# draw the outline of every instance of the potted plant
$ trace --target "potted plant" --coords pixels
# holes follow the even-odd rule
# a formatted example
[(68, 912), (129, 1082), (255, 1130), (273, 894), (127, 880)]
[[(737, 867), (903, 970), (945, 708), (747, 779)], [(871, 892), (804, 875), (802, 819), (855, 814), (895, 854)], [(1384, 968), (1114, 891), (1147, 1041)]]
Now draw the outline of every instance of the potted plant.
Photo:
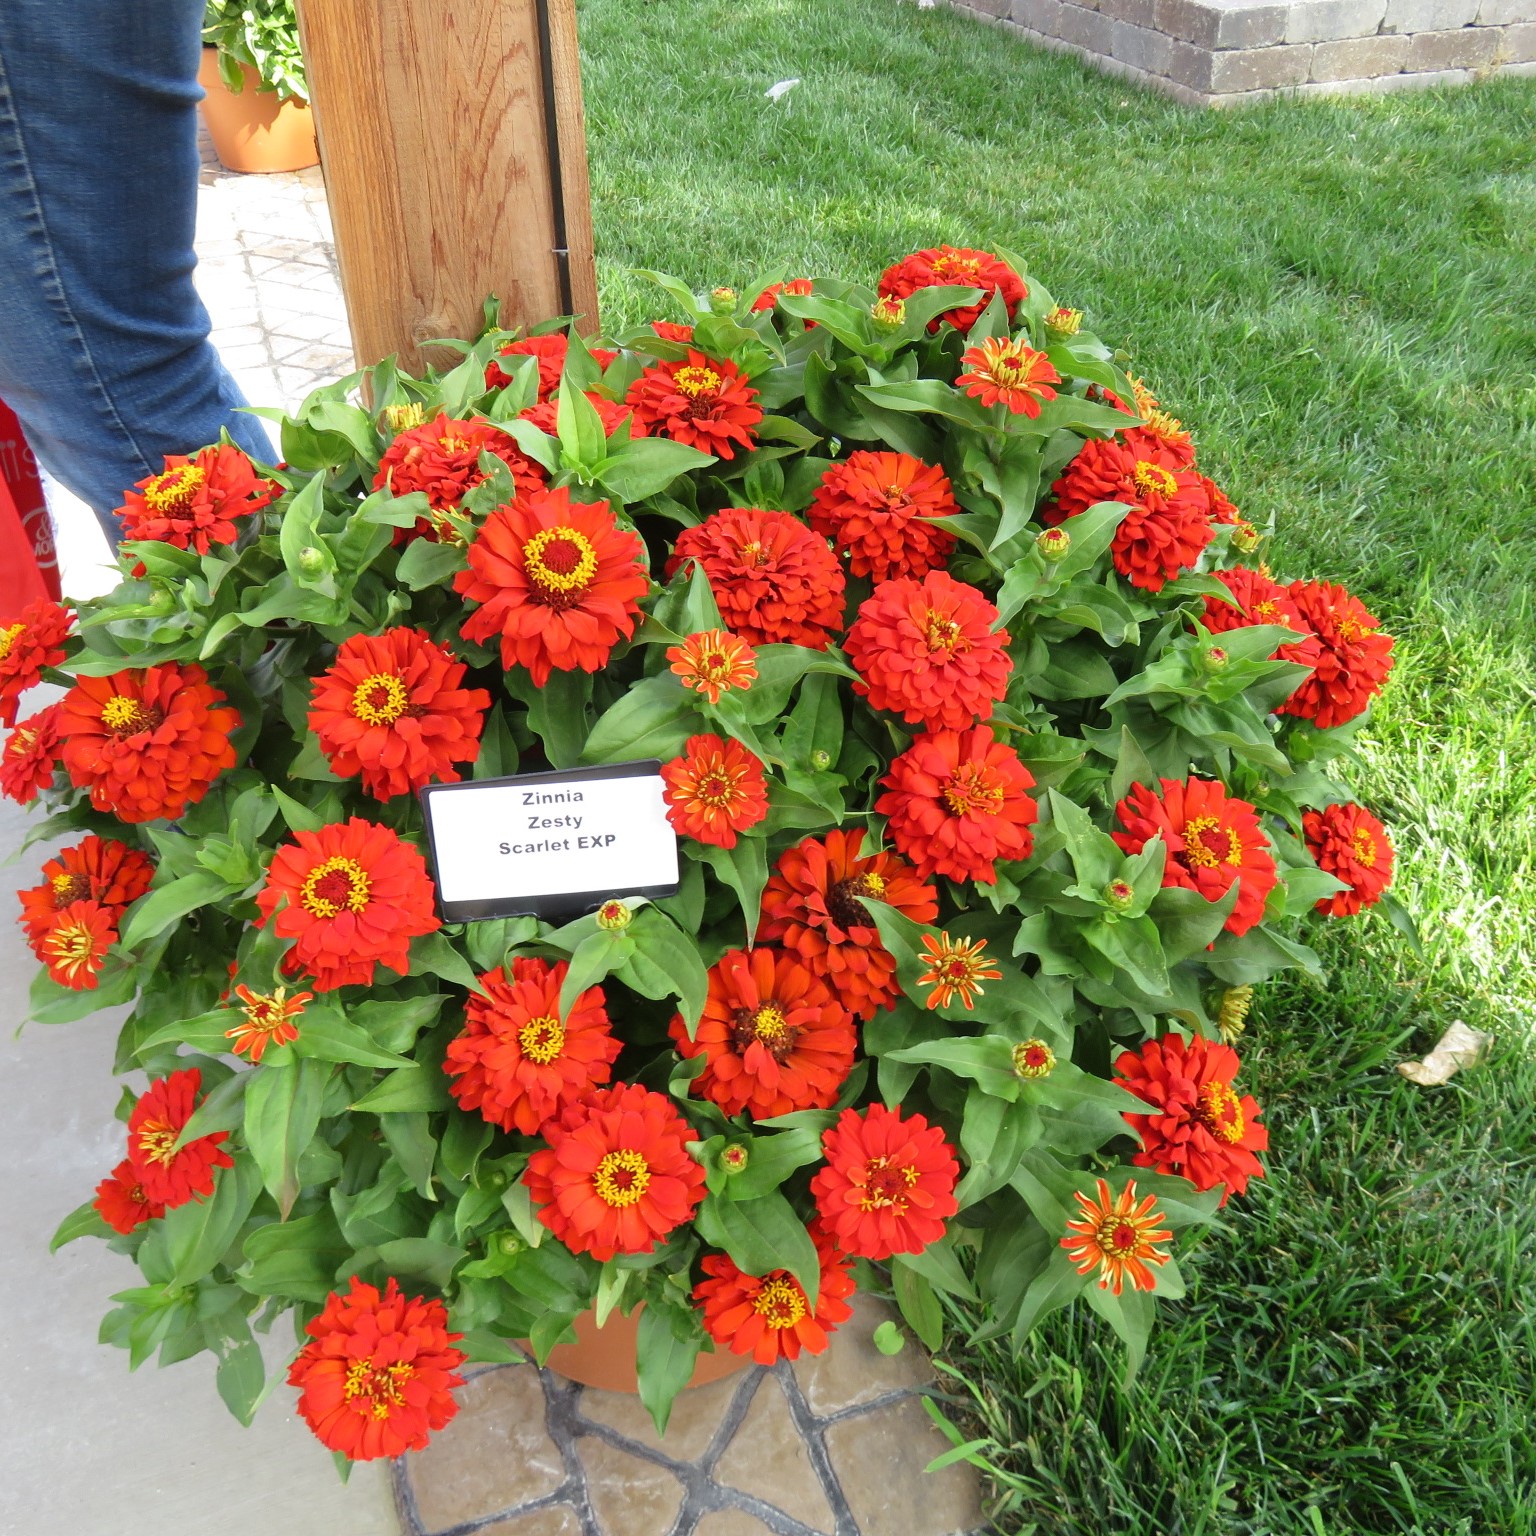
[[(224, 1401), (246, 1419), (269, 1387), (252, 1331), (289, 1317), (299, 1411), (344, 1460), (416, 1447), (451, 1416), (462, 1363), (550, 1352), (616, 1314), (637, 1318), (638, 1388), (660, 1426), (702, 1353), (769, 1361), (824, 1349), (856, 1284), (889, 1289), (919, 1339), (941, 1343), (941, 1291), (975, 1299), (990, 1333), (1020, 1339), (1049, 1311), (1081, 1300), (1142, 1354), (1158, 1298), (1183, 1294), (1176, 1246), (1261, 1171), (1268, 1136), (1233, 1049), (1253, 987), (1287, 966), (1320, 973), (1298, 927), (1372, 906), (1410, 927), (1389, 894), (1391, 841), (1342, 781), (1351, 741), (1390, 668), (1392, 643), (1357, 597), (1323, 581), (1283, 581), (1259, 561), (1264, 537), (1207, 476), (1188, 433), (1013, 256), (941, 247), (896, 262), (873, 287), (828, 278), (698, 294), (662, 278), (681, 314), (592, 345), (557, 324), (523, 337), (490, 326), (451, 370), (418, 381), (387, 364), (314, 393), (281, 425), (283, 466), (258, 469), (226, 443), (172, 461), (126, 496), (121, 586), (77, 613), (41, 604), (4, 636), (0, 707), (44, 676), (70, 691), (16, 726), (0, 755), (0, 788), (52, 809), (35, 834), (69, 841), (22, 900), (39, 961), (31, 1011), (48, 1023), (131, 1002), (114, 1065), (150, 1081), (123, 1096), (124, 1155), (56, 1237), (101, 1236), (143, 1272), (102, 1325), (138, 1361), (212, 1351)], [(594, 891), (592, 840), (644, 826), (667, 847)], [(507, 869), (549, 857), (564, 912), (501, 897)], [(443, 819), (443, 796), (526, 794), (514, 820)], [(588, 823), (597, 784), (638, 784), (637, 811)], [(490, 881), (465, 911), (459, 860)]]
[(203, 111), (220, 160), (228, 169), (245, 172), (292, 171), (319, 163), (294, 0), (208, 0), (203, 29), (204, 55), (198, 78), (205, 92)]

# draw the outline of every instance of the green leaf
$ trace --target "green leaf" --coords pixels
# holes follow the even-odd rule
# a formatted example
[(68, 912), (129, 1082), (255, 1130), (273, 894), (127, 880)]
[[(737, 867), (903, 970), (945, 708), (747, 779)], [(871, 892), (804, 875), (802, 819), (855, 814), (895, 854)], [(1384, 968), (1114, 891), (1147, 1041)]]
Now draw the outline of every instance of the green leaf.
[(564, 770), (575, 766), (588, 742), (587, 707), (592, 691), (592, 678), (589, 673), (578, 671), (553, 671), (542, 688), (533, 687), (529, 678), (519, 694), (528, 704), (528, 725), (540, 736), (552, 767)]
[(1013, 1323), (1012, 1338), (1015, 1353), (1020, 1352), (1026, 1335), (1039, 1322), (1052, 1313), (1068, 1305), (1090, 1285), (1089, 1277), (1078, 1274), (1065, 1249), (1056, 1246), (1047, 1264), (1026, 1289)]
[(244, 1157), (237, 1157), (233, 1166), (216, 1170), (213, 1194), (170, 1209), (164, 1217), (164, 1236), (172, 1269), (171, 1284), (179, 1286), (191, 1285), (211, 1272), (231, 1246), (249, 1214), (261, 1187), (255, 1166)]
[(752, 1200), (776, 1191), (796, 1169), (818, 1162), (822, 1157), (822, 1130), (817, 1124), (810, 1124), (786, 1129), (774, 1135), (737, 1138), (748, 1150), (748, 1162), (744, 1169), (727, 1177), (723, 1191), (724, 1198), (735, 1200)]
[(700, 958), (697, 942), (681, 931), (676, 924), (655, 908), (647, 908), (638, 913), (627, 931), (632, 941), (636, 958), (643, 957), (659, 970), (667, 985), (666, 992), (658, 993), (641, 988), (648, 996), (674, 996), (678, 998), (685, 1024), (691, 1036), (701, 1018), (708, 992), (708, 974)]
[(440, 930), (411, 940), (409, 975), (416, 976), (432, 974), (475, 993), (482, 990), (474, 971), (467, 961)]
[(246, 1141), (261, 1173), (264, 1185), (276, 1200), (281, 1217), (286, 1220), (299, 1193), (297, 1170), (298, 1160), (317, 1133), (323, 1097), (333, 1069), (327, 1064), (300, 1059), (285, 1067), (259, 1066), (253, 1070), (245, 1098), (244, 1128)]
[(888, 1060), (938, 1066), (959, 1077), (976, 1081), (983, 1091), (1005, 1100), (1016, 1100), (1022, 1084), (1012, 1069), (1013, 1042), (1002, 1036), (988, 1035), (974, 1038), (946, 1037), (885, 1053)]
[(1175, 887), (1164, 888), (1155, 897), (1149, 910), (1159, 930), (1162, 950), (1167, 964), (1172, 966), (1205, 949), (1221, 933), (1238, 897), (1240, 886), (1235, 883), (1217, 903), (1208, 901), (1196, 891)]
[(696, 1323), (682, 1337), (669, 1316), (669, 1309), (648, 1305), (639, 1317), (637, 1345), (637, 1372), (640, 1398), (660, 1434), (665, 1432), (674, 1398), (690, 1381), (703, 1341), (703, 1331)]
[(765, 845), (761, 839), (745, 836), (739, 837), (734, 848), (728, 849), (706, 844), (692, 845), (689, 851), (712, 868), (720, 879), (736, 893), (740, 902), (748, 938), (756, 933), (760, 912), (761, 895), (768, 877)]
[(221, 1398), (232, 1414), (242, 1425), (249, 1426), (265, 1393), (266, 1377), (264, 1360), (259, 1347), (253, 1339), (247, 1338), (222, 1356), (216, 1372), (216, 1384)]
[(796, 1277), (814, 1310), (819, 1292), (820, 1266), (814, 1243), (800, 1218), (782, 1194), (774, 1193), (750, 1200), (733, 1201), (707, 1195), (697, 1215), (698, 1230), (705, 1241), (724, 1250), (742, 1271), (759, 1277), (786, 1268)]
[(890, 1262), (895, 1298), (905, 1320), (920, 1340), (932, 1351), (938, 1351), (943, 1345), (943, 1315), (941, 1306), (931, 1284), (907, 1264), (907, 1255), (895, 1255)]
[(198, 871), (172, 881), (148, 893), (134, 905), (123, 929), (120, 942), (125, 949), (131, 949), (157, 936), (194, 910), (223, 900), (231, 894), (233, 889), (228, 882), (213, 873)]
[(438, 1063), (415, 1062), (409, 1066), (399, 1068), (387, 1074), (380, 1083), (353, 1103), (352, 1110), (381, 1114), (434, 1112), (451, 1108), (453, 1103), (446, 1076)]
[[(1151, 1295), (1128, 1288), (1118, 1295), (1093, 1283), (1085, 1288), (1084, 1295), (1090, 1307), (1106, 1320), (1127, 1346), (1127, 1367), (1121, 1385), (1126, 1388), (1132, 1383), (1143, 1362), (1155, 1312), (1155, 1303)], [(1163, 1268), (1174, 1269), (1172, 1261)]]
[(619, 500), (628, 503), (644, 500), (664, 490), (681, 475), (700, 469), (716, 461), (716, 457), (663, 437), (634, 438), (627, 447), (614, 452), (596, 475), (597, 482)]
[(893, 1356), (901, 1352), (905, 1345), (905, 1337), (896, 1323), (889, 1318), (877, 1325), (872, 1336), (872, 1341), (876, 1348), (882, 1355)]
[(1043, 1129), (1040, 1113), (1032, 1103), (1011, 1103), (977, 1088), (968, 1093), (961, 1131), (961, 1147), (971, 1164), (955, 1193), (962, 1208), (983, 1199), (1010, 1182), (1025, 1151), (1040, 1139)]
[(628, 959), (633, 950), (633, 942), (627, 931), (614, 932), (597, 930), (579, 944), (572, 954), (567, 974), (563, 982), (559, 999), (559, 1006), (562, 1018), (567, 1017), (582, 993), (588, 988), (599, 983)]
[(369, 1034), (336, 1009), (329, 1006), (312, 1004), (306, 1007), (299, 1021), (300, 1033), (292, 1048), (296, 1055), (318, 1060), (388, 1068), (411, 1064), (409, 1058), (384, 1049), (374, 1043)]
[(114, 1229), (108, 1225), (97, 1210), (93, 1200), (84, 1203), (64, 1218), (54, 1233), (49, 1246), (50, 1254), (79, 1237), (89, 1235), (109, 1239), (114, 1235)]
[(464, 549), (455, 544), (438, 542), (427, 538), (417, 538), (408, 544), (397, 565), (397, 580), (411, 591), (421, 591), (449, 584), (457, 573), (468, 568)]
[(387, 1241), (378, 1245), (377, 1252), (380, 1261), (390, 1273), (399, 1276), (420, 1276), (439, 1289), (444, 1289), (449, 1285), (454, 1268), (467, 1256), (467, 1249), (425, 1238), (408, 1237)]
[(696, 698), (683, 688), (676, 675), (667, 672), (645, 679), (627, 690), (596, 722), (580, 753), (580, 760), (587, 764), (630, 761), (653, 757), (667, 760), (679, 754), (689, 736), (705, 730), (704, 722), (696, 707)]
[(899, 1256), (900, 1263), (925, 1279), (935, 1288), (969, 1300), (976, 1300), (976, 1292), (960, 1264), (948, 1233), (919, 1252)]
[(322, 1304), (332, 1288), (339, 1268), (353, 1259), (354, 1247), (343, 1237), (332, 1210), (325, 1208), (308, 1216), (286, 1222), (271, 1222), (248, 1233), (243, 1242), (246, 1264), (236, 1277), (241, 1287), (259, 1295), (273, 1295)]

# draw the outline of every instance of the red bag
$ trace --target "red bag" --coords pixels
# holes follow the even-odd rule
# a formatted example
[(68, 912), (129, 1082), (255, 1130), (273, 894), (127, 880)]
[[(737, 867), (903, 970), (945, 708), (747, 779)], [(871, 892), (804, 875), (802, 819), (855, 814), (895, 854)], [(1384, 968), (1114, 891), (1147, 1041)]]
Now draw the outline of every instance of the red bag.
[(61, 590), (53, 529), (35, 459), (14, 413), (0, 400), (0, 627), (15, 622), (25, 605), (40, 599), (60, 600)]

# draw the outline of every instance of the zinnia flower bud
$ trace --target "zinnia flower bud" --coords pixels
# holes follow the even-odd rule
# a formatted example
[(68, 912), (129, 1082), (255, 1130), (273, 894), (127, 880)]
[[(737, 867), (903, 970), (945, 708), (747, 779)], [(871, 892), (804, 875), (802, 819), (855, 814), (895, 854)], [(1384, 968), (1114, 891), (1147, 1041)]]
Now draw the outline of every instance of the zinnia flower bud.
[(324, 552), (315, 546), (305, 546), (299, 551), (298, 562), (300, 573), (309, 577), (316, 577), (324, 573), (326, 562)]
[(511, 1230), (506, 1230), (497, 1235), (495, 1239), (496, 1248), (501, 1255), (507, 1257), (515, 1257), (527, 1246), (519, 1234)]
[(728, 286), (720, 286), (713, 289), (710, 295), (710, 309), (717, 314), (728, 314), (734, 310), (738, 301), (738, 295), (736, 290)]
[(1036, 538), (1036, 546), (1041, 556), (1047, 563), (1054, 564), (1059, 563), (1069, 552), (1071, 544), (1070, 534), (1062, 527), (1044, 529)]
[(1049, 333), (1054, 337), (1065, 338), (1077, 334), (1082, 324), (1083, 312), (1078, 309), (1059, 306), (1044, 316), (1044, 322)]
[(384, 409), (383, 416), (385, 423), (391, 431), (397, 434), (411, 428), (424, 425), (426, 420), (424, 406), (419, 402), (406, 402), (388, 406)]
[(625, 902), (617, 899), (610, 899), (601, 905), (596, 916), (597, 926), (602, 930), (609, 932), (617, 932), (629, 927), (634, 914)]
[(812, 768), (818, 771), (824, 771), (830, 768), (832, 764), (831, 754), (824, 750), (818, 749), (812, 752), (810, 758)]
[(903, 299), (887, 296), (882, 296), (874, 301), (871, 307), (871, 316), (878, 330), (893, 331), (902, 327), (905, 321), (905, 303)]
[(1117, 879), (1110, 882), (1104, 889), (1103, 899), (1112, 912), (1121, 913), (1129, 911), (1135, 900), (1135, 892), (1133, 886), (1125, 880)]
[(1200, 654), (1200, 660), (1203, 670), (1212, 673), (1217, 673), (1223, 671), (1229, 663), (1229, 653), (1224, 649), (1217, 646), (1212, 646), (1203, 650)]
[(1262, 541), (1262, 536), (1253, 525), (1245, 521), (1240, 521), (1235, 525), (1230, 541), (1232, 548), (1243, 554), (1250, 554), (1258, 548)]
[(720, 1152), (720, 1165), (727, 1174), (738, 1174), (746, 1168), (750, 1160), (750, 1154), (747, 1147), (739, 1143), (730, 1143)]
[(1013, 1046), (1012, 1061), (1015, 1075), (1024, 1080), (1040, 1079), (1047, 1076), (1054, 1070), (1056, 1059), (1053, 1051), (1043, 1040), (1033, 1038)]

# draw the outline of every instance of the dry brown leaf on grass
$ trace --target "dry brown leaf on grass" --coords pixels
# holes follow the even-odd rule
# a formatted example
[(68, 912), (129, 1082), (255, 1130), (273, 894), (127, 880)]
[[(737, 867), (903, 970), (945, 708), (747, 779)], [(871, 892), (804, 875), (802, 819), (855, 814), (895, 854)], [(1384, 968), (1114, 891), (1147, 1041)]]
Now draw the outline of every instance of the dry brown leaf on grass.
[(1460, 1020), (1455, 1020), (1430, 1053), (1421, 1061), (1399, 1063), (1397, 1069), (1399, 1073), (1420, 1086), (1437, 1086), (1443, 1084), (1459, 1070), (1477, 1064), (1493, 1036), (1472, 1029)]

